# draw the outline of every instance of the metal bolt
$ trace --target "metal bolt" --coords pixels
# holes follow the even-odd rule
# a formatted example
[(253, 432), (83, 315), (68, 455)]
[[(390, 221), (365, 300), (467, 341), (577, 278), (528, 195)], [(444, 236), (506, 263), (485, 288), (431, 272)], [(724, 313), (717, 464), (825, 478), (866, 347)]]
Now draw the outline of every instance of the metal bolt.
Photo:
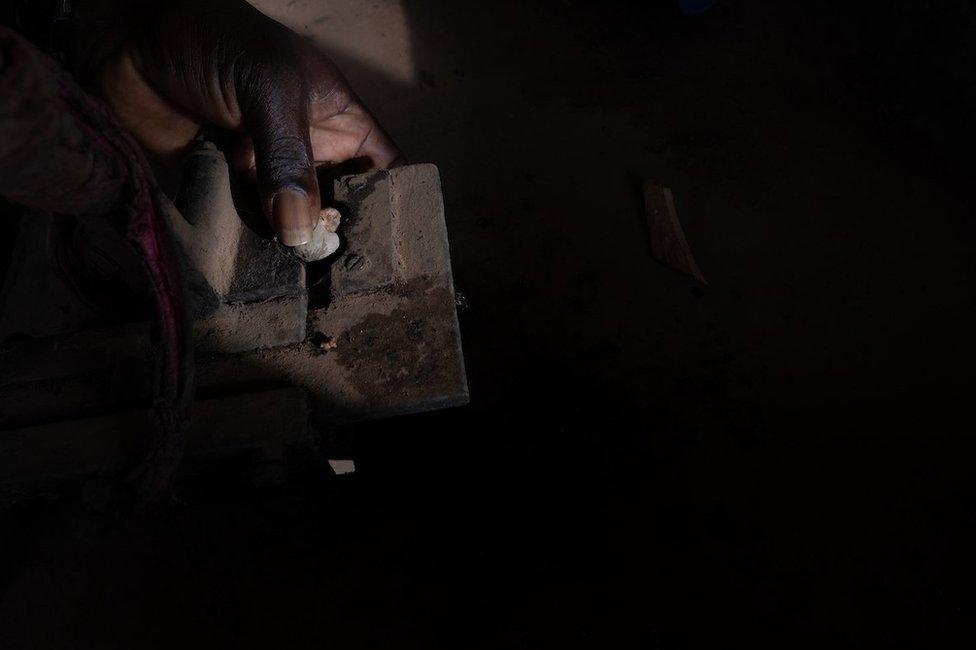
[(367, 189), (367, 184), (361, 177), (350, 177), (345, 183), (354, 196), (360, 196), (364, 194), (368, 188)]
[(351, 254), (346, 256), (343, 263), (344, 267), (347, 271), (357, 271), (361, 269), (368, 263), (367, 257), (356, 254)]

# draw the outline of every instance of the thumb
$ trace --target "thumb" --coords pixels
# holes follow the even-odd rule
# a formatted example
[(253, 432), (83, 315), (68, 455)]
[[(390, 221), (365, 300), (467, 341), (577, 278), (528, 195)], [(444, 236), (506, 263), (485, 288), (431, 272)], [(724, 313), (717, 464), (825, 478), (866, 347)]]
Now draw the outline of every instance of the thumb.
[(250, 78), (238, 94), (243, 125), (251, 137), (254, 148), (258, 189), (265, 212), (282, 245), (293, 246), (304, 244), (311, 240), (313, 227), (318, 216), (320, 207), (320, 197), (309, 136), (309, 124), (307, 94), (302, 80), (293, 69), (255, 75)]

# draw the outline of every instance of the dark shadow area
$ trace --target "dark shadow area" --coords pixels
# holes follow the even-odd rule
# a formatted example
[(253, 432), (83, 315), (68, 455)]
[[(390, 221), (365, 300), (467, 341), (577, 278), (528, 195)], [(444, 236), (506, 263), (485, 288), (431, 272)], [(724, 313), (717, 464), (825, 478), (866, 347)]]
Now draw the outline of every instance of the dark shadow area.
[[(939, 647), (971, 635), (974, 442), (969, 398), (976, 318), (976, 239), (964, 156), (973, 139), (969, 31), (949, 47), (972, 12), (958, 2), (919, 17), (909, 3), (862, 3), (858, 8), (765, 1), (722, 2), (701, 17), (682, 17), (667, 3), (407, 1), (420, 85), (389, 90), (396, 100), (372, 106), (411, 160), (437, 162), (442, 176), (456, 284), (471, 306), (459, 313), (473, 403), (461, 409), (353, 426), (356, 475), (329, 480), (296, 478), (282, 487), (257, 489), (232, 468), (187, 486), (173, 511), (119, 519), (74, 502), (23, 505), (0, 514), (0, 648), (158, 647), (697, 648), (722, 644), (799, 647)], [(701, 286), (651, 260), (635, 184), (644, 178), (669, 186), (692, 249), (710, 284)]]

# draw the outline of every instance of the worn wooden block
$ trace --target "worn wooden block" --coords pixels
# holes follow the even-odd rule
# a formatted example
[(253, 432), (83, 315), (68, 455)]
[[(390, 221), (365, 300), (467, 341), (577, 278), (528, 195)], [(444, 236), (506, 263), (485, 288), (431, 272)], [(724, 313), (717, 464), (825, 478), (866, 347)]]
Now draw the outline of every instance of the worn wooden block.
[[(198, 366), (198, 380), (201, 386), (232, 390), (231, 384), (250, 385), (264, 381), (286, 382), (307, 388), (312, 399), (313, 421), (323, 424), (396, 415), (461, 405), (469, 400), (456, 308), (442, 193), (438, 171), (435, 165), (411, 165), (387, 171), (337, 180), (336, 195), (370, 206), (357, 212), (368, 217), (368, 224), (381, 224), (382, 231), (391, 233), (392, 258), (387, 258), (385, 245), (355, 245), (356, 251), (382, 251), (380, 260), (393, 259), (383, 272), (355, 279), (355, 291), (341, 291), (337, 284), (351, 279), (349, 274), (332, 272), (333, 296), (327, 307), (309, 312), (309, 331), (327, 337), (336, 347), (328, 352), (313, 344), (214, 357)], [(358, 200), (347, 188), (362, 187)]]
[[(455, 303), (443, 202), (437, 168), (432, 165), (413, 165), (363, 177), (377, 179), (358, 197), (336, 192), (371, 208), (358, 213), (370, 215), (370, 223), (382, 223), (390, 238), (386, 243), (360, 245), (350, 239), (348, 248), (379, 255), (384, 272), (349, 280), (355, 290), (336, 292), (326, 307), (307, 312), (310, 338), (288, 346), (197, 356), (197, 385), (203, 393), (223, 394), (291, 384), (309, 391), (315, 421), (323, 424), (429, 410), (467, 403), (468, 392)], [(0, 374), (0, 429), (80, 414), (103, 413), (124, 404), (139, 404), (139, 387), (138, 347), (130, 344), (125, 355), (115, 354), (110, 338), (89, 333), (72, 346), (35, 345), (28, 351), (7, 355), (11, 370)], [(226, 326), (231, 331), (249, 333), (249, 324), (243, 317)], [(31, 359), (45, 358), (43, 372), (33, 369)], [(267, 301), (266, 320), (275, 317), (274, 301)], [(329, 339), (331, 350), (316, 342)]]
[[(206, 295), (206, 308), (216, 308), (219, 298), (228, 295), (235, 272), (241, 236), (246, 229), (235, 208), (230, 183), (230, 172), (223, 154), (213, 145), (208, 143), (201, 146), (187, 156), (182, 167), (182, 179), (173, 203), (162, 206), (174, 237), (182, 252), (188, 272), (193, 273), (196, 286), (191, 286), (191, 292)], [(205, 296), (193, 296), (199, 300)]]
[(331, 295), (333, 299), (352, 294), (379, 290), (392, 284), (395, 278), (394, 270), (395, 242), (393, 228), (393, 215), (391, 171), (379, 170), (368, 174), (344, 177), (335, 183), (335, 197), (338, 204), (348, 207), (342, 226), (342, 234), (346, 247), (341, 256), (332, 266)]
[[(307, 298), (305, 265), (275, 241), (261, 236), (242, 223), (234, 204), (227, 165), (222, 154), (210, 145), (189, 156), (183, 184), (172, 203), (163, 200), (161, 207), (169, 222), (185, 263), (189, 303), (199, 350), (203, 352), (232, 352), (298, 343), (306, 337)], [(0, 341), (22, 337), (51, 337), (49, 347), (53, 349), (62, 345), (57, 338), (89, 332), (104, 352), (131, 347), (135, 342), (120, 340), (117, 326), (98, 331), (103, 322), (141, 319), (140, 312), (121, 311), (117, 314), (97, 313), (66, 284), (49, 258), (48, 231), (54, 221), (47, 215), (26, 220), (18, 235), (16, 261), (0, 285)], [(99, 220), (89, 220), (81, 226), (85, 243), (105, 265), (123, 270), (115, 274), (123, 278), (142, 278), (142, 267), (132, 251), (118, 235)], [(137, 295), (146, 288), (133, 286), (129, 293)]]
[(167, 210), (167, 216), (186, 260), (197, 348), (204, 352), (232, 352), (297, 343), (305, 338), (307, 299), (305, 265), (273, 239), (261, 236), (245, 224), (234, 203), (228, 166), (222, 153), (212, 145), (206, 144), (190, 155), (184, 165), (184, 179), (172, 209)]

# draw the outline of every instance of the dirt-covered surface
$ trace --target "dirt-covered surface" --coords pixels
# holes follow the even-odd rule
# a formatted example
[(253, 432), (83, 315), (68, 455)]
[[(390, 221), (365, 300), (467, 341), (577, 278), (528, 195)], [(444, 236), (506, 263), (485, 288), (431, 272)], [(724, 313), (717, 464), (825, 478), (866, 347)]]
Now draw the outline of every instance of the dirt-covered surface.
[(339, 365), (347, 370), (350, 380), (367, 402), (404, 404), (421, 403), (431, 395), (456, 395), (461, 380), (455, 351), (457, 347), (456, 335), (450, 321), (454, 300), (445, 287), (429, 286), (431, 281), (420, 278), (393, 292), (409, 300), (389, 313), (371, 313), (338, 336), (335, 349)]
[[(967, 125), (951, 121), (970, 91), (948, 47), (956, 28), (911, 32), (915, 8), (903, 19), (876, 3), (723, 2), (698, 19), (679, 17), (667, 3), (581, 2), (337, 2), (265, 0), (259, 4), (313, 35), (329, 36), (352, 81), (413, 161), (436, 161), (442, 173), (456, 281), (470, 308), (460, 314), (473, 403), (462, 409), (356, 427), (356, 473), (328, 483), (298, 478), (280, 488), (255, 490), (235, 467), (181, 490), (182, 507), (161, 514), (116, 518), (70, 502), (26, 506), (0, 514), (0, 647), (468, 648), (939, 647), (972, 645), (974, 443), (970, 405), (976, 263), (968, 169), (923, 126), (929, 115), (963, 143)], [(640, 187), (646, 178), (668, 187), (707, 288), (654, 263), (646, 243)], [(901, 47), (914, 48), (926, 64), (906, 69)], [(404, 316), (401, 336), (408, 341), (414, 316)], [(358, 19), (373, 20), (372, 29), (346, 29)]]

